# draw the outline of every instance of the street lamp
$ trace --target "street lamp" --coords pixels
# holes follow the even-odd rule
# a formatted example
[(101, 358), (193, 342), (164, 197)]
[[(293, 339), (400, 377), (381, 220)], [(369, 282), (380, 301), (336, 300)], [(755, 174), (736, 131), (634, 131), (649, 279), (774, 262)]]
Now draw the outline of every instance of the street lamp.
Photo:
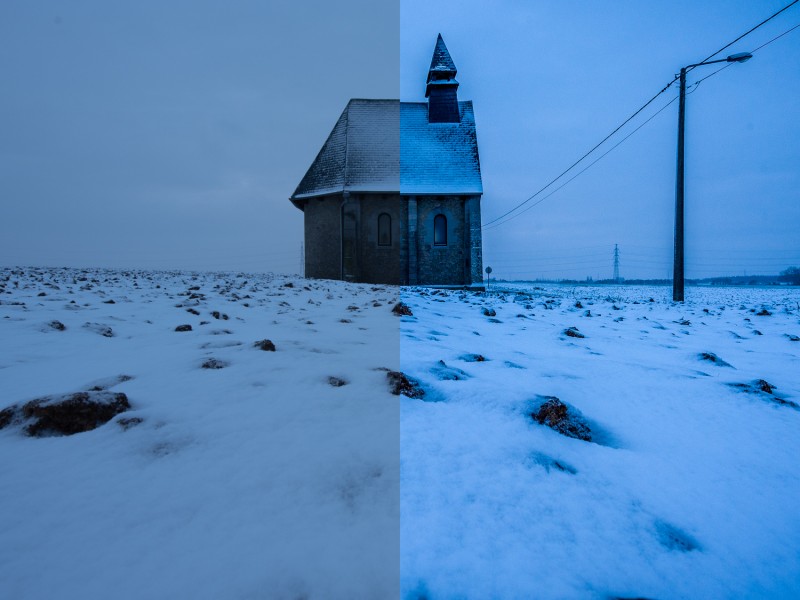
[(684, 132), (686, 85), (686, 71), (699, 66), (725, 62), (745, 62), (751, 58), (753, 54), (744, 52), (731, 55), (723, 59), (702, 62), (686, 66), (680, 70), (680, 90), (678, 124), (678, 142), (676, 188), (675, 244), (674, 251), (673, 302), (684, 302)]

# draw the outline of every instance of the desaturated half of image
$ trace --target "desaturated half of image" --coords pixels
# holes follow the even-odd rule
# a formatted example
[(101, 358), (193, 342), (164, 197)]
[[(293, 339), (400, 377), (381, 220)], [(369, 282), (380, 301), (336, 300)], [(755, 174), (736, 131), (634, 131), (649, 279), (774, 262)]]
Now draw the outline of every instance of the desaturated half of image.
[[(311, 273), (315, 260), (342, 263), (347, 244), (339, 237), (333, 247), (314, 246), (314, 227), (321, 239), (342, 233), (342, 198), (300, 196), (316, 158), (351, 98), (398, 98), (399, 77), (399, 5), (391, 2), (251, 2), (31, 3), (11, 1), (0, 6), (0, 53), (5, 83), (0, 105), (0, 202), (0, 455), (0, 597), (20, 599), (194, 598), (203, 599), (395, 598), (399, 596), (399, 345), (398, 286), (378, 268), (369, 283), (337, 273)], [(332, 221), (315, 221), (319, 205), (331, 208)], [(398, 238), (388, 233), (389, 255), (397, 257)]]

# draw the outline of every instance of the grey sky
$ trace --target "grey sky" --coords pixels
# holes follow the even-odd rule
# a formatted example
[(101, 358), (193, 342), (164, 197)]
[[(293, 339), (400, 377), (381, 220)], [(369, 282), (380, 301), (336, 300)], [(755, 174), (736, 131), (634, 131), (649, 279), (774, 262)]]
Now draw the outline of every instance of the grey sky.
[[(287, 201), (350, 97), (423, 99), (425, 78), (437, 32), (442, 33), (459, 70), (460, 98), (474, 100), (484, 179), (484, 223), (498, 216), (548, 182), (662, 87), (683, 65), (700, 60), (785, 4), (788, 0), (745, 3), (651, 0), (647, 2), (347, 2), (339, 3), (267, 2), (30, 2), (8, 0), (0, 4), (0, 64), (5, 90), (0, 96), (0, 264), (22, 264), (298, 271), (303, 215)], [(757, 53), (751, 62), (734, 66), (705, 81), (687, 101), (687, 275), (772, 272), (800, 262), (800, 121), (796, 117), (800, 86), (800, 33), (799, 29)], [(561, 191), (508, 224), (485, 232), (485, 258), (499, 277), (610, 276), (613, 244), (620, 243), (623, 276), (666, 276), (671, 262), (677, 103), (673, 104), (625, 143)], [(750, 50), (800, 22), (800, 4), (729, 50)], [(671, 91), (654, 104), (655, 111), (672, 98)], [(709, 75), (715, 67), (705, 67), (692, 75)]]
[(398, 3), (367, 0), (340, 2), (255, 1), (243, 2), (36, 2), (10, 0), (0, 3), (0, 65), (4, 90), (0, 97), (0, 195), (4, 207), (0, 227), (0, 261), (5, 264), (298, 271), (303, 215), (287, 201), (350, 97), (398, 97), (399, 82)]

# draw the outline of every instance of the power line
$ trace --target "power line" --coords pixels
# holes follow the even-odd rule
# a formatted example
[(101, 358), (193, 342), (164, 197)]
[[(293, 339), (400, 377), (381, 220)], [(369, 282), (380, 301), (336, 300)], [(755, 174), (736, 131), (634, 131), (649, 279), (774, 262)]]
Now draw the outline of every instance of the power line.
[[(528, 198), (505, 213), (483, 225), (484, 229), (493, 226), (497, 227), (528, 211), (523, 211), (506, 219), (510, 215), (545, 191), (590, 155), (628, 123), (638, 115), (678, 80), (679, 76), (677, 74), (671, 81), (598, 143), (565, 170)], [(795, 4), (797, 4), (800, 0), (793, 1), (766, 19), (704, 59), (701, 63), (707, 61), (753, 32)], [(800, 26), (799, 24), (757, 48), (754, 52), (775, 41)], [(696, 82), (693, 87), (693, 92), (699, 83), (718, 73), (734, 63), (730, 63)], [(529, 208), (537, 205), (542, 201), (563, 187), (562, 185)], [(642, 125), (644, 125), (675, 100), (673, 99)], [(642, 127), (640, 126), (622, 140), (624, 141)], [(568, 183), (587, 169), (584, 169), (564, 184)], [(617, 144), (599, 158), (601, 158), (620, 144)], [(594, 161), (589, 167), (598, 162)]]
[(753, 50), (751, 53), (754, 53), (784, 36), (796, 29), (800, 27), (800, 23), (793, 27), (777, 36)]
[[(799, 23), (775, 37), (764, 43), (749, 53), (754, 54), (763, 48), (767, 46), (791, 32), (800, 27), (800, 23)], [(708, 75), (694, 82), (693, 88), (689, 93), (694, 93), (701, 82), (736, 64), (731, 62), (714, 71)], [(796, 1), (800, 2), (800, 0)]]
[[(676, 96), (662, 107), (656, 112), (608, 150), (568, 180), (545, 196), (541, 198), (524, 210), (498, 223), (496, 219), (484, 225), (484, 229), (491, 229), (502, 225), (518, 217), (538, 205), (561, 189), (594, 165), (628, 139), (679, 98)], [(508, 215), (521, 207), (524, 203), (505, 214)]]
[(639, 114), (671, 86), (677, 79), (676, 77), (617, 127), (613, 131), (560, 174), (546, 185), (524, 201), (509, 211), (487, 223), (484, 227), (488, 226), (504, 218), (526, 204), (548, 188), (576, 166), (592, 153), (629, 122)]
[(782, 13), (795, 4), (797, 4), (800, 0), (794, 0), (760, 23), (749, 30), (704, 59), (701, 63), (709, 60), (748, 35)]

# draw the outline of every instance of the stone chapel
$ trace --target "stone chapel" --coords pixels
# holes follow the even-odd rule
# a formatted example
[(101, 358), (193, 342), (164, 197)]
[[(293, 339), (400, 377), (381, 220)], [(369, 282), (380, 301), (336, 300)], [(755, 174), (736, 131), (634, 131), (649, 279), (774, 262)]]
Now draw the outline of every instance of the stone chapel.
[(401, 102), (397, 100), (351, 99), (316, 157), (289, 200), (304, 213), (305, 271), (307, 277), (345, 280), (353, 282), (454, 287), (482, 287), (481, 195), (483, 190), (472, 101), (458, 101), (457, 69), (439, 34), (424, 89), (427, 102)]

